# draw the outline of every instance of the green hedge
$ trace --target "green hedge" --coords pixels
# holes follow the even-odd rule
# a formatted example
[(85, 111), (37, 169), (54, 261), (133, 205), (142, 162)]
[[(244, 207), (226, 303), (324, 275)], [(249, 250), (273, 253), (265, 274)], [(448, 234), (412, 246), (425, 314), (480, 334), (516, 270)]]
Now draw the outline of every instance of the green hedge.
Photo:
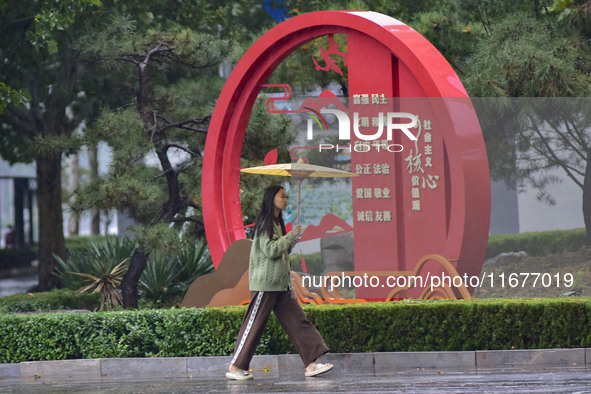
[(37, 256), (36, 250), (26, 249), (0, 249), (0, 270), (16, 268), (28, 267), (31, 263)]
[(508, 234), (492, 235), (489, 237), (486, 255), (486, 258), (490, 258), (502, 253), (524, 251), (532, 256), (553, 254), (576, 251), (585, 245), (586, 241), (586, 231), (583, 229), (563, 230), (535, 232), (516, 234)]
[(65, 239), (65, 245), (68, 250), (77, 249), (92, 249), (92, 243), (95, 242), (95, 243), (103, 241), (107, 239), (113, 239), (117, 238), (117, 235), (98, 235), (76, 236), (70, 236)]
[[(429, 351), (492, 349), (570, 348), (591, 346), (591, 298), (579, 299), (555, 299), (411, 301), (341, 305), (311, 305), (303, 307), (309, 318), (318, 328), (332, 352)], [(0, 363), (12, 363), (30, 360), (49, 360), (81, 358), (128, 357), (166, 357), (231, 355), (245, 307), (128, 311), (75, 314), (0, 315)], [(294, 353), (294, 349), (273, 316), (256, 352), (260, 354)]]
[(94, 310), (99, 308), (101, 296), (99, 293), (76, 293), (75, 291), (67, 289), (58, 289), (47, 292), (24, 294), (17, 294), (0, 298), (0, 313), (21, 312), (44, 311), (68, 309), (81, 309)]

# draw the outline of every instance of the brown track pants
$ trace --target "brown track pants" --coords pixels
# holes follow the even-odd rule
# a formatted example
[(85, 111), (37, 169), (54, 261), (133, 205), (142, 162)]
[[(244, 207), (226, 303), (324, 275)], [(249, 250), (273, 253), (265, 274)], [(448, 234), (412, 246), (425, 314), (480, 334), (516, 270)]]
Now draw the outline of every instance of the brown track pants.
[(296, 298), (292, 297), (291, 291), (271, 291), (267, 292), (251, 291), (251, 301), (242, 322), (234, 351), (234, 356), (231, 363), (244, 370), (248, 370), (250, 362), (259, 343), (272, 310), (299, 354), (305, 367), (329, 350), (322, 337), (314, 326), (307, 318)]

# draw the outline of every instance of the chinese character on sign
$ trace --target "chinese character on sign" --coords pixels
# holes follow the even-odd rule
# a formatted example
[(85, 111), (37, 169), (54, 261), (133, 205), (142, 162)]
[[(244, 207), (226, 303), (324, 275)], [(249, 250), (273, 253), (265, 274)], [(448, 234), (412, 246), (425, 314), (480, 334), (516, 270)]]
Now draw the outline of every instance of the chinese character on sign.
[(430, 167), (432, 168), (433, 166), (432, 161), (432, 157), (426, 157), (425, 160), (425, 167)]
[(379, 94), (372, 94), (371, 99), (371, 103), (374, 104), (380, 104), (380, 101)]
[(368, 175), (371, 174), (371, 164), (367, 163), (363, 165), (363, 173), (364, 175)]
[(432, 145), (425, 145), (424, 150), (425, 155), (432, 155), (433, 151), (432, 150)]
[(379, 125), (379, 118), (377, 117), (372, 117), (371, 120), (371, 126), (374, 127), (378, 127)]
[(369, 210), (365, 212), (365, 220), (368, 222), (372, 222), (373, 220), (373, 212)]
[(381, 168), (382, 168), (381, 164), (374, 164), (374, 174), (381, 174)]
[(366, 198), (367, 199), (372, 197), (372, 189), (370, 188), (366, 188), (362, 189), (364, 190), (364, 198)]
[(370, 124), (369, 117), (362, 117), (358, 120), (360, 121), (360, 127), (369, 127)]
[(423, 128), (426, 130), (431, 130), (431, 121), (429, 120), (424, 120), (423, 123)]
[(382, 198), (390, 198), (390, 189), (388, 188), (383, 188), (382, 191)]
[(424, 176), (422, 186), (424, 190), (425, 186), (429, 187), (431, 189), (435, 189), (438, 187), (438, 183), (436, 182), (441, 178), (437, 175), (428, 175), (428, 179), (427, 180)]
[(356, 188), (356, 197), (357, 199), (361, 199), (364, 198), (364, 189), (362, 188)]
[(413, 200), (412, 203), (412, 210), (415, 211), (420, 211), (421, 209), (421, 207), (420, 200)]
[(425, 132), (424, 138), (424, 142), (427, 143), (432, 143), (432, 134), (428, 132), (426, 134)]
[(365, 211), (357, 211), (357, 221), (360, 222), (365, 222)]
[(408, 164), (406, 168), (409, 172), (410, 173), (419, 172), (419, 171), (424, 173), (424, 169), (422, 167), (422, 153), (416, 154), (418, 155), (413, 155), (413, 151), (411, 148), (410, 153), (410, 155), (404, 160), (408, 162)]
[(417, 187), (413, 188), (412, 189), (412, 198), (419, 199), (420, 197), (420, 189)]
[(385, 94), (381, 94), (380, 97), (380, 104), (387, 104), (387, 97), (386, 99)]
[(375, 221), (378, 222), (382, 222), (383, 220), (383, 212), (381, 211), (376, 211), (375, 214)]
[(374, 194), (375, 198), (382, 198), (382, 189), (380, 188), (374, 188)]
[(390, 222), (391, 220), (391, 211), (384, 211), (383, 214), (383, 218), (385, 222)]
[(413, 175), (411, 179), (412, 185), (413, 186), (419, 186), (420, 184), (420, 178), (418, 176), (414, 175)]
[(381, 173), (387, 175), (389, 174), (390, 167), (388, 163), (383, 163), (381, 166)]
[(363, 173), (363, 166), (359, 164), (357, 164), (355, 168), (355, 173), (358, 175), (362, 175)]
[(369, 105), (369, 94), (361, 94), (361, 104), (364, 105)]
[(361, 104), (361, 95), (357, 94), (354, 94), (353, 97), (353, 103), (358, 105)]
[(382, 148), (387, 148), (388, 146), (387, 140), (375, 140), (372, 144), (372, 145), (375, 149), (375, 151), (380, 152)]
[(368, 152), (370, 149), (370, 142), (368, 141), (355, 141), (355, 146), (354, 150), (357, 152)]

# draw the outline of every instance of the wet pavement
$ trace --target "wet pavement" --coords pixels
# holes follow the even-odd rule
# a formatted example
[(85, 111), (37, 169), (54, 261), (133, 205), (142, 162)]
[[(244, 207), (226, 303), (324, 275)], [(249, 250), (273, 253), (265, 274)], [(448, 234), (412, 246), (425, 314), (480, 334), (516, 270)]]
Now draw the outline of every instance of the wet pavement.
[(25, 292), (29, 289), (38, 284), (38, 277), (36, 273), (30, 275), (7, 278), (0, 279), (0, 297), (3, 297), (11, 295)]
[(389, 373), (349, 373), (339, 372), (337, 364), (334, 370), (322, 376), (307, 379), (301, 374), (283, 374), (279, 376), (262, 372), (256, 373), (253, 380), (240, 382), (227, 380), (224, 376), (212, 376), (207, 378), (131, 379), (118, 379), (112, 380), (98, 379), (61, 381), (41, 378), (18, 379), (4, 378), (0, 380), (0, 392), (25, 393), (41, 391), (51, 393), (189, 393), (200, 392), (223, 393), (326, 393), (330, 392), (365, 393), (441, 393), (445, 392), (462, 393), (496, 393), (500, 392), (523, 393), (591, 393), (591, 370), (584, 367), (532, 369), (500, 369), (441, 371), (430, 369), (400, 370)]

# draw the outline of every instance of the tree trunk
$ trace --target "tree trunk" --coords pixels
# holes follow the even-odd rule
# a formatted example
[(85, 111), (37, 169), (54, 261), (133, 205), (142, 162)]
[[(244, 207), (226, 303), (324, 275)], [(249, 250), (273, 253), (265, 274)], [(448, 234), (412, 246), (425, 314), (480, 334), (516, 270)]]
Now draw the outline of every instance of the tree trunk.
[[(97, 181), (99, 176), (98, 169), (98, 154), (96, 146), (89, 146), (88, 149), (88, 156), (90, 171), (90, 182), (92, 183)], [(91, 235), (100, 235), (100, 210), (96, 208), (91, 210)], [(105, 234), (108, 235), (108, 225)]]
[[(79, 158), (77, 153), (75, 153), (70, 156), (69, 165), (69, 169), (70, 173), (69, 176), (68, 189), (70, 193), (74, 192), (75, 190), (79, 188), (80, 183), (80, 179)], [(77, 212), (71, 211), (68, 220), (68, 235), (70, 236), (79, 235), (80, 214)], [(76, 198), (73, 194), (70, 198), (70, 202), (71, 204), (75, 203)]]
[(149, 252), (143, 250), (140, 245), (134, 252), (131, 259), (128, 270), (122, 279), (121, 286), (123, 302), (123, 307), (127, 309), (132, 308), (137, 308), (139, 299), (138, 286), (139, 280), (142, 273), (146, 266), (149, 255)]
[(46, 291), (61, 286), (59, 279), (52, 274), (58, 264), (52, 254), (65, 258), (66, 251), (63, 227), (61, 177), (61, 152), (47, 155), (38, 154), (36, 158), (37, 184), (37, 195), (39, 219), (39, 259), (38, 274), (40, 291)]
[(591, 247), (591, 156), (588, 155), (584, 179), (583, 184), (583, 212), (584, 220), (586, 231), (586, 245)]

